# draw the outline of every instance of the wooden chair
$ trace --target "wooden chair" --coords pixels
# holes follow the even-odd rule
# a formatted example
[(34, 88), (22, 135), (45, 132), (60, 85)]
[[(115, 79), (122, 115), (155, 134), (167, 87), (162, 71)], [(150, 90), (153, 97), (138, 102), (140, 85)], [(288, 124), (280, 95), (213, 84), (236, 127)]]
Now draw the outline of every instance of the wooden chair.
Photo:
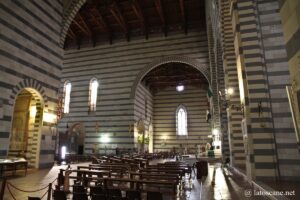
[(105, 194), (102, 188), (103, 187), (97, 186), (90, 186), (90, 193), (91, 195), (95, 194), (99, 195), (97, 194)]
[(41, 198), (37, 197), (28, 197), (28, 200), (41, 200)]
[(73, 185), (73, 193), (86, 193), (86, 188), (85, 190), (84, 186), (80, 185)]
[(158, 192), (147, 192), (147, 200), (163, 200), (163, 198), (162, 193)]
[(91, 196), (91, 200), (107, 200), (107, 198), (105, 194), (92, 194)]
[(108, 195), (110, 198), (113, 197), (122, 197), (122, 194), (120, 189), (108, 189), (107, 191)]
[(85, 193), (73, 193), (73, 200), (88, 200), (88, 195)]
[(141, 195), (140, 191), (136, 191), (128, 190), (130, 191), (126, 191), (126, 196), (128, 200), (141, 200)]
[(67, 196), (65, 192), (60, 190), (54, 190), (53, 196), (54, 198), (54, 200), (67, 200)]

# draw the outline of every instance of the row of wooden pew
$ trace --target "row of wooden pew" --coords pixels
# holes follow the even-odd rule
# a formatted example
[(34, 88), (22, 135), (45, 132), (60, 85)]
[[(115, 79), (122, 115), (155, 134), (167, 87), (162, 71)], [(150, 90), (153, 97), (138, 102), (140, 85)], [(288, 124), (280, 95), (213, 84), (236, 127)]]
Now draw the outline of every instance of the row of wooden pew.
[[(62, 190), (67, 193), (72, 192), (74, 195), (74, 189), (75, 183), (72, 187), (69, 183), (73, 182), (78, 184), (86, 190), (87, 192), (89, 188), (97, 186), (102, 188), (102, 190), (108, 191), (112, 189), (116, 189), (124, 191), (153, 192), (159, 192), (176, 194), (178, 190), (184, 189), (184, 179), (186, 174), (191, 174), (191, 167), (182, 162), (172, 162), (160, 163), (156, 165), (149, 165), (149, 160), (142, 158), (129, 158), (107, 157), (102, 157), (100, 158), (94, 159), (93, 163), (86, 166), (77, 166), (77, 169), (61, 169), (58, 178), (57, 190)], [(85, 196), (89, 194), (85, 191)]]

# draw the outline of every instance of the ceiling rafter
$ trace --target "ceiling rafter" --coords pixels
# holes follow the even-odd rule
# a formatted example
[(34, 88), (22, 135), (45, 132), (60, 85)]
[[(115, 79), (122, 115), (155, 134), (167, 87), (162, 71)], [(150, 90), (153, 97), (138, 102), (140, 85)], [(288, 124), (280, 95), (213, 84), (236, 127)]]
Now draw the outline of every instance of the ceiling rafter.
[[(99, 10), (99, 8), (94, 7), (90, 10), (94, 13), (91, 13), (91, 16), (95, 19), (93, 20), (101, 26), (104, 27), (104, 28), (108, 33), (110, 44), (112, 44), (113, 37), (113, 33), (112, 30), (108, 24), (106, 20)], [(97, 19), (98, 17), (98, 21)]]
[(140, 6), (139, 0), (131, 0), (131, 5), (134, 12), (139, 20), (141, 24), (142, 29), (144, 30), (146, 39), (148, 39), (149, 34), (148, 31), (148, 25), (145, 18), (145, 15), (142, 9), (141, 8), (141, 4)]
[(185, 0), (179, 0), (180, 9), (183, 23), (185, 34), (189, 33), (188, 32), (188, 21), (187, 14), (185, 10), (186, 9), (185, 6)]
[(207, 84), (207, 82), (202, 80), (203, 79), (191, 79), (187, 80), (178, 80), (166, 81), (162, 81), (150, 82), (146, 84), (150, 86), (157, 85), (178, 85), (178, 83), (185, 84), (193, 84), (197, 83), (202, 84)]
[[(76, 19), (73, 21), (76, 26), (85, 34), (90, 37), (92, 35), (92, 31), (90, 29), (87, 25), (85, 21), (79, 12), (77, 15), (77, 20), (78, 18), (80, 22), (77, 21)], [(82, 24), (80, 24), (81, 21)]]
[(165, 13), (164, 8), (162, 4), (162, 0), (154, 0), (155, 6), (158, 13), (160, 17), (162, 23), (164, 27), (164, 35), (167, 36), (168, 34), (168, 29)]
[[(64, 48), (72, 48), (81, 43), (87, 44), (87, 43), (96, 45), (109, 40), (111, 44), (113, 39), (119, 40), (125, 36), (128, 41), (131, 37), (136, 38), (144, 37), (147, 39), (152, 34), (162, 34), (166, 36), (171, 32), (181, 30), (187, 34), (188, 30), (195, 27), (200, 28), (205, 25), (204, 6), (204, 0), (88, 0), (81, 8), (73, 20), (67, 33), (65, 43), (67, 43)], [(80, 38), (81, 42), (76, 41)], [(177, 10), (175, 13), (173, 9)]]
[(118, 3), (114, 0), (113, 0), (112, 4), (109, 5), (109, 9), (112, 14), (118, 23), (125, 33), (127, 41), (129, 41), (130, 40), (129, 29), (128, 25), (122, 12), (121, 11), (121, 10)]
[(75, 40), (77, 36), (76, 35), (72, 29), (73, 28), (69, 27), (69, 31), (67, 33), (68, 36), (74, 40)]

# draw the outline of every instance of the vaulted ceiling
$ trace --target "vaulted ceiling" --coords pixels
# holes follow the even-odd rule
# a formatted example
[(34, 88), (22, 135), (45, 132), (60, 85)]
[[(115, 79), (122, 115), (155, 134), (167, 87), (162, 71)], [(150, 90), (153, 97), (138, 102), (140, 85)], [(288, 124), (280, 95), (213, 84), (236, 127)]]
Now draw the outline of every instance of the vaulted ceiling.
[(79, 49), (82, 43), (89, 43), (95, 46), (96, 45), (106, 42), (112, 43), (118, 40), (126, 39), (128, 41), (136, 37), (148, 39), (150, 37), (159, 34), (166, 36), (175, 31), (183, 32), (187, 34), (190, 29), (201, 28), (205, 28), (205, 17), (204, 0), (88, 0), (79, 11), (75, 17), (69, 28), (65, 42), (65, 48), (76, 45)]
[(202, 73), (193, 67), (190, 66), (182, 63), (168, 63), (157, 67), (152, 70), (142, 79), (142, 83), (147, 87), (154, 93), (167, 87), (175, 87), (180, 84), (185, 86), (189, 85), (204, 89), (208, 89), (208, 83), (206, 79)]

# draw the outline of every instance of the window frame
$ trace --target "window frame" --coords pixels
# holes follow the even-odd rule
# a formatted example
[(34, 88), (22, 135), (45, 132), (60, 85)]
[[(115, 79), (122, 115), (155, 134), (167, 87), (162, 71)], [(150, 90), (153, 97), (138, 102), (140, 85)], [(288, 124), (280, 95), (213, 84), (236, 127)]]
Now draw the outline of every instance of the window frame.
[[(93, 78), (90, 80), (89, 89), (89, 103), (88, 101), (89, 107), (89, 112), (95, 112), (97, 107), (97, 100), (98, 94), (99, 82), (97, 78)], [(95, 93), (96, 93), (94, 97), (93, 96), (94, 89), (93, 88), (93, 83), (96, 82), (97, 82), (97, 88), (95, 89)], [(96, 99), (93, 99), (94, 98)]]
[[(64, 87), (64, 91), (63, 106), (63, 112), (64, 114), (68, 114), (70, 111), (71, 94), (72, 89), (72, 85), (71, 81), (67, 80), (66, 82), (65, 80)], [(68, 90), (67, 92), (68, 86), (69, 84), (70, 86), (69, 92)]]
[[(188, 136), (188, 115), (186, 107), (182, 105), (179, 105), (176, 110), (176, 135), (179, 136)], [(178, 113), (179, 115), (180, 110), (183, 110), (185, 114), (185, 121), (184, 125), (185, 127), (184, 130), (185, 128), (184, 132), (186, 133), (182, 134), (181, 135), (181, 130), (179, 130), (179, 125), (180, 121), (179, 117)]]

